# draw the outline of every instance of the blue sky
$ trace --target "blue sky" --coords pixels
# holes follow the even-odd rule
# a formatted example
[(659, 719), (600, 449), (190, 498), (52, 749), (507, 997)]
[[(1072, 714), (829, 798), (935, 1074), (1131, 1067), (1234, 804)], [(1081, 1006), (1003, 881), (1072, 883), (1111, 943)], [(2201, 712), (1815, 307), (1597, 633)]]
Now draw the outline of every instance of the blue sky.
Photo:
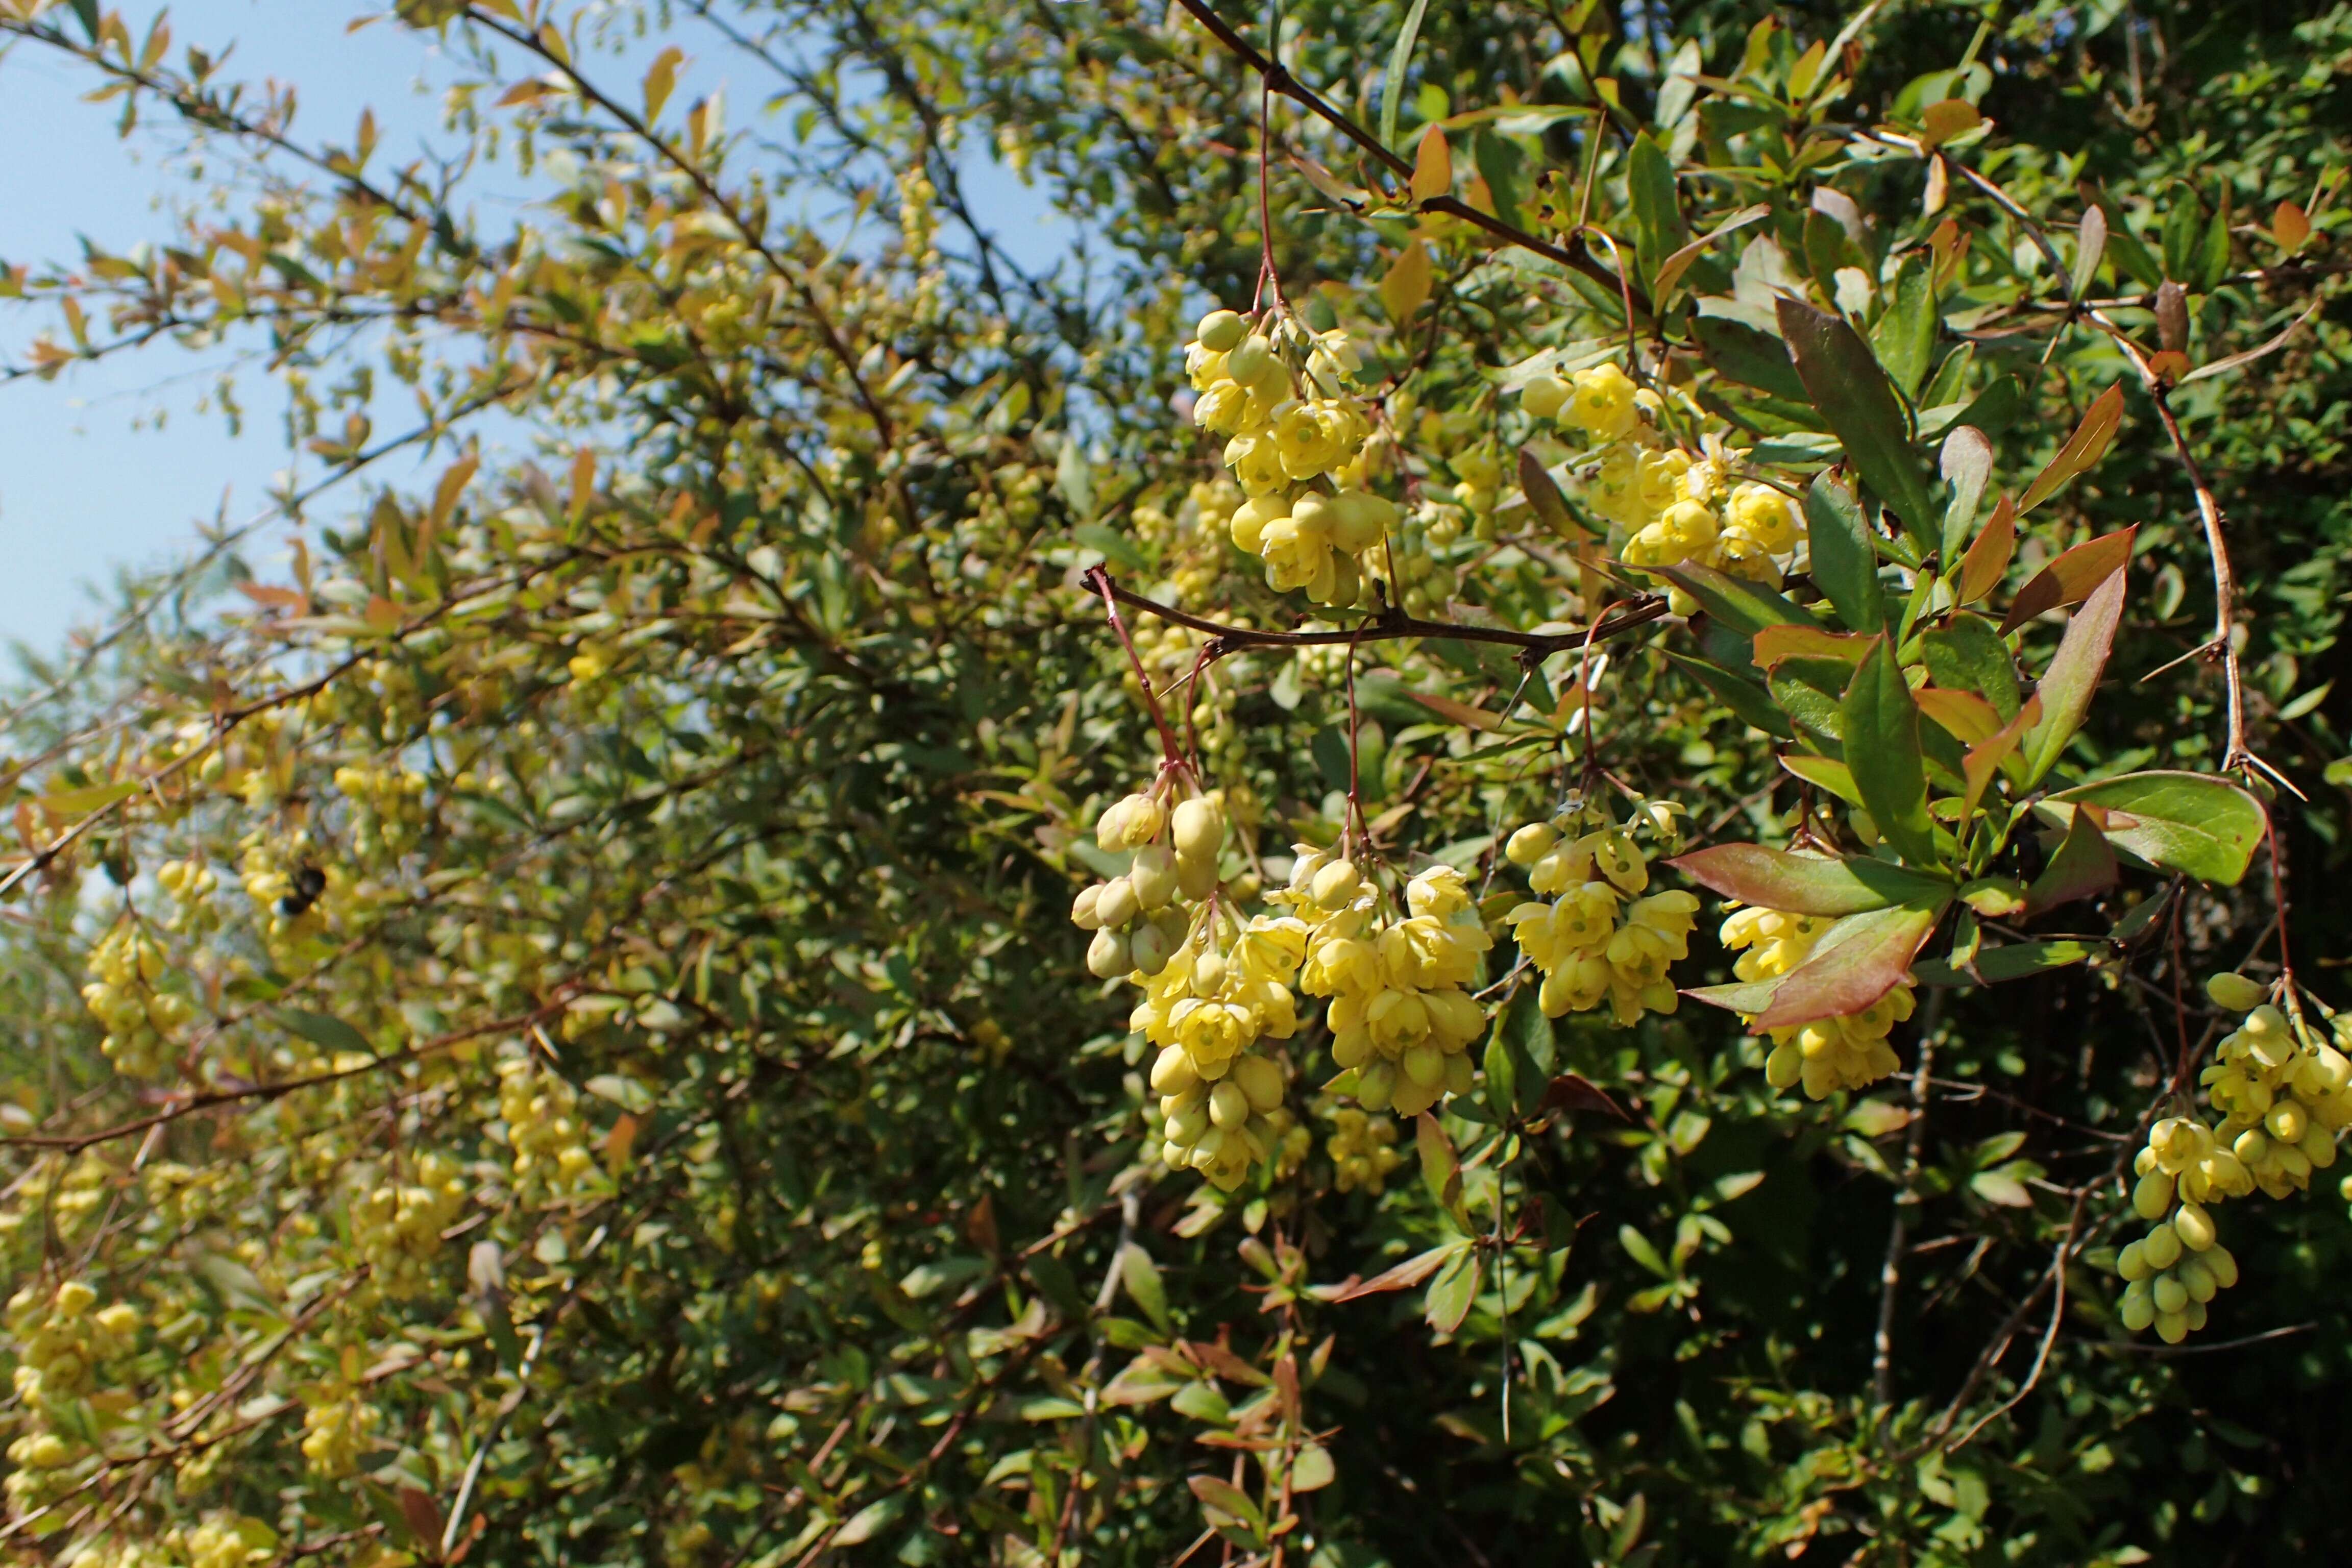
[[(242, 522), (261, 513), (274, 476), (288, 466), (275, 388), (256, 375), (239, 379), (245, 430), (233, 438), (220, 415), (197, 411), (224, 362), (166, 345), (123, 361), (76, 366), (56, 380), (0, 384), (0, 638), (51, 651), (101, 614), (87, 585), (109, 580), (119, 565), (159, 563), (189, 548), (198, 523), (220, 514)], [(116, 135), (118, 105), (79, 101), (89, 82), (63, 61), (19, 46), (0, 62), (0, 259), (17, 264), (78, 257), (81, 234), (114, 250), (169, 231), (163, 203), (187, 199), (194, 187), (162, 163), (160, 141)], [(434, 131), (438, 108), (415, 89), (437, 78), (430, 40), (382, 22), (352, 34), (350, 20), (383, 7), (328, 0), (184, 0), (170, 7), (175, 64), (185, 43), (237, 46), (228, 70), (246, 80), (273, 76), (300, 88), (300, 126), (345, 141), (362, 107), (373, 107), (383, 132), (383, 156), (397, 156)], [(997, 219), (1009, 249), (1025, 261), (1048, 261), (1066, 249), (1070, 232), (1044, 199), (982, 158), (964, 172), (978, 208)], [(678, 94), (723, 86), (734, 118), (750, 113), (765, 90), (729, 60), (718, 38), (679, 37), (695, 59)], [(26, 312), (0, 312), (0, 344), (14, 352), (39, 324)], [(140, 36), (152, 9), (131, 2), (121, 7)]]

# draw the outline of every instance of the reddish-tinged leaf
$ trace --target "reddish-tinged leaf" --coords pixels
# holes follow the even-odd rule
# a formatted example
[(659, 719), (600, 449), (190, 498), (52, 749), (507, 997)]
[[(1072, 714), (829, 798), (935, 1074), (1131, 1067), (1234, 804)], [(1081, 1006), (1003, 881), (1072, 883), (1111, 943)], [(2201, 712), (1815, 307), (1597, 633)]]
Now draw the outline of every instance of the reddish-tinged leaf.
[(1757, 1029), (1769, 1029), (1862, 1012), (1901, 981), (1940, 916), (1942, 903), (1928, 907), (1904, 906), (1853, 916), (1827, 933), (1812, 957), (1782, 980), (1770, 1006), (1754, 1020)]
[(1797, 625), (1780, 625), (1764, 627), (1753, 637), (1753, 658), (1758, 667), (1769, 672), (1790, 658), (1821, 658), (1851, 664), (1858, 663), (1869, 651), (1874, 637), (1860, 634), (1831, 632), (1818, 627)]
[(1591, 538), (1590, 531), (1577, 522), (1559, 488), (1540, 458), (1531, 449), (1523, 447), (1517, 458), (1517, 474), (1522, 490), (1538, 518), (1557, 535), (1573, 541)]
[(1861, 805), (1861, 800), (1851, 772), (1844, 763), (1831, 758), (1807, 753), (1782, 753), (1779, 759), (1781, 766), (1793, 775), (1853, 805)]
[(2273, 235), (2284, 250), (2292, 252), (2299, 248), (2310, 233), (2311, 224), (2302, 206), (2291, 200), (2281, 202), (2274, 210), (2272, 224)]
[(1334, 1302), (1344, 1302), (1373, 1294), (1396, 1291), (1412, 1288), (1429, 1278), (1452, 1256), (1469, 1244), (1455, 1240), (1426, 1251), (1392, 1267), (1370, 1279), (1344, 1285), (1328, 1299)]
[(1921, 898), (1933, 898), (1948, 889), (1939, 880), (1878, 859), (1838, 858), (1786, 852), (1751, 844), (1725, 844), (1692, 852), (1668, 862), (1677, 870), (1712, 890), (1749, 904), (1805, 915), (1843, 917)]
[(2018, 746), (2021, 738), (2039, 723), (2042, 709), (2040, 696), (2029, 696), (2015, 717), (1991, 735), (1970, 748), (1962, 760), (1965, 787), (1961, 821), (1966, 822), (1974, 813), (1994, 773)]
[(2080, 425), (2042, 473), (2031, 484), (2018, 503), (2018, 513), (2027, 513), (2103, 458), (2119, 426), (2124, 405), (2121, 383), (2112, 385), (2093, 403)]
[(2026, 738), (2021, 749), (2025, 764), (2024, 786), (2030, 787), (2047, 773), (2083, 720), (2095, 693), (2119, 622), (2127, 579), (2124, 572), (2111, 574), (2077, 612), (2036, 689), (2042, 710), (2042, 721)]
[(1452, 1333), (1460, 1327), (1475, 1301), (1483, 1274), (1483, 1259), (1465, 1247), (1450, 1259), (1431, 1285), (1424, 1300), (1424, 1318), (1431, 1327), (1442, 1333)]
[(2000, 718), (1989, 701), (1977, 693), (1921, 687), (1912, 694), (1923, 714), (1965, 745), (1977, 743), (1994, 734), (2001, 726)]
[(2053, 560), (2021, 589), (2000, 627), (2003, 636), (2047, 611), (2082, 603), (2110, 576), (2128, 564), (2137, 527), (2134, 526), (2098, 537), (2066, 551)]
[(2002, 581), (2015, 549), (2015, 506), (2006, 494), (2000, 498), (1993, 516), (1962, 557), (1958, 591), (1958, 601), (1964, 605), (1982, 598)]
[(1621, 1121), (1630, 1122), (1632, 1118), (1609, 1094), (1580, 1075), (1566, 1072), (1553, 1077), (1547, 1085), (1539, 1110), (1541, 1115), (1584, 1110), (1604, 1111)]
[(436, 1548), (446, 1527), (446, 1521), (441, 1508), (430, 1494), (414, 1486), (403, 1486), (398, 1492), (398, 1503), (403, 1518), (415, 1536), (417, 1542), (430, 1550)]
[(1788, 974), (1770, 981), (1696, 988), (1683, 993), (1699, 1001), (1748, 1014), (1756, 1030), (1799, 1025), (1826, 1017), (1849, 1016), (1867, 1008), (1906, 975), (1912, 961), (1938, 920), (1948, 897), (1928, 905), (1903, 905), (1847, 916), (1823, 935), (1810, 959)]
[(1925, 146), (1934, 148), (1985, 123), (1985, 117), (1976, 106), (1962, 99), (1947, 99), (1928, 105), (1922, 112), (1924, 133), (1921, 139)]
[(2116, 884), (2118, 878), (2116, 858), (2093, 819), (2095, 814), (2087, 809), (2075, 812), (2055, 854), (2027, 890), (2028, 917), (2038, 915), (2057, 905), (2094, 895)]
[(1453, 178), (1450, 147), (1443, 130), (1433, 124), (1424, 131), (1418, 146), (1410, 184), (1410, 196), (1416, 204), (1444, 195), (1451, 188)]
[(1420, 692), (1407, 692), (1406, 695), (1451, 722), (1486, 731), (1497, 730), (1503, 721), (1500, 717), (1477, 707), (1447, 697)]
[(251, 580), (242, 580), (236, 584), (238, 590), (257, 604), (270, 608), (301, 610), (307, 606), (307, 597), (299, 592), (290, 588), (263, 584)]

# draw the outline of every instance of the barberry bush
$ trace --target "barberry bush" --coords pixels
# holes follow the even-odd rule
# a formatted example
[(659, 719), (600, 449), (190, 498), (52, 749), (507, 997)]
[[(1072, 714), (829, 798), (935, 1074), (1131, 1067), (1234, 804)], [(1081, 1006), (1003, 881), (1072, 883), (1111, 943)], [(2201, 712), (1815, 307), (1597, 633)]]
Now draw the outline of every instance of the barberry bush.
[[(895, 0), (402, 0), (358, 38), (432, 72), (439, 128), (423, 153), (238, 78), (227, 48), (85, 0), (0, 0), (1, 68), (74, 72), (131, 134), (184, 159), (198, 196), (147, 245), (7, 266), (11, 396), (63, 395), (86, 361), (196, 350), (228, 417), (266, 381), (302, 465), (257, 516), (222, 525), (9, 696), (0, 1110), (7, 1553), (96, 1568), (444, 1563), (2092, 1563), (2329, 1561), (2352, 1542), (2326, 1487), (2345, 1362), (2352, 1040), (2339, 847), (2352, 748), (2331, 697), (2351, 514), (2344, 292), (2352, 9), (2263, 5), (1223, 5)], [(991, 194), (1018, 180), (1064, 216), (1067, 253), (1041, 263)]]

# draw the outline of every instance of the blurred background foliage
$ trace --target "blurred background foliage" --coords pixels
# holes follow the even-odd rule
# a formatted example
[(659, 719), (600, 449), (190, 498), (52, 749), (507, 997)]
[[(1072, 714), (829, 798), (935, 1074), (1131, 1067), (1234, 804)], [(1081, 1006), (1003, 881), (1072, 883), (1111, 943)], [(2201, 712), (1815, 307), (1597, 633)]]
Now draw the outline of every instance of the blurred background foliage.
[[(2182, 901), (2161, 935), (2093, 966), (1925, 1005), (1898, 1039), (1907, 1068), (1934, 1041), (1923, 1115), (1901, 1082), (1819, 1104), (1774, 1093), (1730, 1016), (1686, 1010), (1621, 1031), (1506, 1012), (1514, 1059), (1601, 1085), (1623, 1110), (1555, 1105), (1522, 1129), (1491, 1224), (1516, 1239), (1501, 1271), (1336, 1302), (1331, 1288), (1456, 1234), (1411, 1129), (1350, 1145), (1313, 1087), (1310, 1030), (1282, 1175), (1223, 1203), (1146, 1161), (1140, 1043), (1087, 976), (1069, 894), (1087, 874), (1074, 839), (1157, 750), (1099, 607), (1076, 575), (1097, 561), (1188, 604), (1284, 625), (1202, 519), (1214, 454), (1181, 412), (1180, 344), (1209, 304), (1247, 300), (1256, 274), (1260, 89), (1181, 8), (912, 0), (541, 5), (404, 0), (373, 35), (385, 51), (439, 47), (462, 76), (432, 157), (372, 147), (367, 128), (315, 126), (150, 16), (24, 0), (0, 5), (9, 52), (73, 62), (107, 101), (197, 152), (210, 201), (126, 254), (26, 262), (7, 308), (43, 324), (16, 369), (68, 382), (77, 358), (235, 342), (297, 390), (292, 437), (330, 476), (265, 525), (223, 536), (9, 696), (6, 775), (22, 849), (8, 869), (2, 1247), (12, 1280), (45, 1303), (63, 1279), (136, 1324), (86, 1342), (11, 1312), (15, 1364), (47, 1368), (52, 1397), (19, 1394), (7, 1551), (100, 1563), (2326, 1562), (2352, 1544), (2326, 1479), (2348, 1363), (2334, 1186), (2277, 1208), (2232, 1208), (2244, 1281), (2178, 1352), (2115, 1325), (2102, 1241), (2121, 1209), (2120, 1161), (2181, 1052), (2213, 1026), (2196, 980), (2276, 964), (2268, 871)], [(1881, 5), (1854, 31), (1833, 124), (1909, 121), (1958, 96), (1994, 123), (1966, 157), (2057, 231), (2094, 181), (2156, 260), (2147, 277), (2112, 242), (2090, 291), (2143, 327), (2148, 291), (2185, 268), (2199, 363), (2257, 345), (2316, 304), (2284, 347), (2177, 398), (2245, 584), (2243, 658), (2260, 751), (2309, 797), (2278, 812), (2294, 952), (2308, 980), (2351, 1002), (2334, 969), (2351, 747), (2336, 715), (2341, 577), (2352, 545), (2341, 176), (2352, 129), (2352, 8), (2245, 4)], [(1799, 211), (1817, 177), (1853, 202), (1880, 250), (1964, 224), (1972, 244), (1943, 341), (1973, 343), (1979, 385), (2009, 375), (2000, 474), (2013, 486), (2038, 469), (2104, 387), (2126, 384), (2114, 449), (2035, 521), (2020, 571), (2090, 535), (2140, 526), (2126, 634), (2071, 760), (2084, 773), (2217, 765), (2213, 610), (2190, 491), (2146, 398), (2108, 342), (2020, 303), (2053, 289), (2032, 237), (1982, 192), (1925, 213), (1916, 160), (1833, 160), (1777, 176)], [(1758, 37), (1784, 82), (1804, 46), (1851, 21), (1841, 9), (1683, 3), (1417, 6), (1397, 138), (1494, 103), (1577, 107), (1451, 125), (1465, 174), (1532, 226), (1599, 178), (1596, 222), (1624, 205), (1627, 132), (1650, 123), (1682, 173), (1684, 202), (1722, 216), (1720, 89)], [(1390, 334), (1377, 305), (1407, 225), (1338, 212), (1284, 148), (1357, 180), (1328, 131), (1277, 104), (1275, 254), (1289, 293), (1350, 325), (1391, 367), (1421, 358), (1407, 462), (1433, 489), (1475, 481), (1506, 408), (1497, 373), (1547, 346), (1596, 335), (1613, 305), (1563, 271), (1436, 229), (1439, 302), (1424, 332)], [(1391, 644), (1360, 655), (1369, 806), (1398, 858), (1443, 853), (1474, 866), (1555, 787), (1406, 693), (1499, 703), (1517, 671), (1455, 648)], [(1616, 648), (1594, 703), (1611, 768), (1706, 831), (1773, 837), (1794, 799), (1767, 746), (1654, 650), (1677, 632)], [(1328, 835), (1345, 779), (1345, 660), (1235, 658), (1203, 700), (1211, 758), (1267, 853)], [(1283, 60), (1364, 123), (1381, 116), (1382, 75), (1408, 7), (1305, 1), (1279, 8)], [(1527, 625), (1558, 608), (1561, 584), (1489, 527), (1435, 552), (1449, 585)], [(974, 160), (996, 160), (1049, 195), (1081, 237), (1058, 265), (1023, 265), (992, 238)], [(468, 199), (496, 167), (544, 184), (527, 205)], [(1196, 646), (1146, 622), (1146, 661), (1181, 671)], [(101, 1023), (81, 988), (173, 996)], [(477, 463), (486, 421), (521, 432), (531, 455)], [(424, 449), (432, 478), (384, 488), (382, 458)], [(670, 90), (672, 46), (730, 84)], [(1590, 144), (1597, 78), (1621, 105)]]

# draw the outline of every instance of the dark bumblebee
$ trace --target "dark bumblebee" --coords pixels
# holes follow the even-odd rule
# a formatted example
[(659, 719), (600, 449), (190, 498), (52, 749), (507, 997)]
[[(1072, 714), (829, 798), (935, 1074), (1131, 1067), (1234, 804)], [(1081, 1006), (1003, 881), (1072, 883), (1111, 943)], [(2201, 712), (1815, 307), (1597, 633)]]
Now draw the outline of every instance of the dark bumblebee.
[(327, 888), (326, 875), (315, 866), (306, 863), (293, 873), (291, 890), (279, 900), (277, 907), (279, 914), (288, 918), (299, 918), (310, 910)]

